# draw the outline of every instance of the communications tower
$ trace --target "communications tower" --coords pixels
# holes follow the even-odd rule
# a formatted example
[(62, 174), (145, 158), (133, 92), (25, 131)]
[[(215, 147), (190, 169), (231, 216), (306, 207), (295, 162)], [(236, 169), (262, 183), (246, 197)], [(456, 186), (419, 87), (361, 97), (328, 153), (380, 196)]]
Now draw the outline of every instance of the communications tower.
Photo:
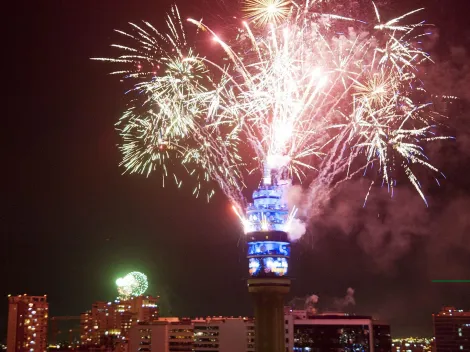
[(253, 203), (248, 205), (246, 212), (246, 222), (245, 227), (247, 242), (247, 255), (250, 275), (247, 281), (248, 290), (254, 299), (255, 315), (255, 352), (285, 352), (284, 300), (284, 296), (289, 292), (291, 281), (288, 275), (290, 252), (290, 243), (288, 237), (288, 226), (295, 213), (289, 211), (285, 198), (286, 193), (291, 183), (285, 172), (265, 166), (262, 185), (253, 194)]

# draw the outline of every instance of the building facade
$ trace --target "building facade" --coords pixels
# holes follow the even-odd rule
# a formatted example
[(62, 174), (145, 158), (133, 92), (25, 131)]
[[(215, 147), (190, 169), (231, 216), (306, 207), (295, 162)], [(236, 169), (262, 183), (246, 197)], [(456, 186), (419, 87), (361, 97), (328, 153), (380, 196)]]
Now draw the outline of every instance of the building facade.
[(25, 294), (17, 296), (9, 296), (8, 334), (7, 339), (7, 351), (12, 352), (45, 352), (47, 348), (48, 305), (46, 296), (29, 296)]
[[(256, 339), (253, 319), (245, 318), (210, 317), (202, 319), (194, 319), (162, 318), (158, 321), (150, 323), (139, 323), (131, 328), (129, 336), (129, 352), (175, 352), (179, 351), (210, 352), (254, 352)], [(296, 311), (286, 310), (284, 317), (284, 335), (286, 352), (322, 352), (335, 351), (392, 352), (390, 329), (388, 325), (374, 320), (370, 317), (354, 316), (342, 314), (330, 314), (309, 316), (306, 311)]]
[(391, 337), (389, 325), (375, 320), (368, 316), (359, 316), (349, 315), (342, 313), (335, 313), (315, 315), (308, 316), (307, 311), (296, 311), (286, 310), (285, 318), (286, 332), (286, 350), (290, 352), (317, 352), (340, 351), (388, 352), (391, 352)]
[(254, 325), (252, 319), (244, 318), (224, 318), (217, 317), (213, 318), (199, 319), (192, 321), (194, 328), (194, 340), (193, 351), (197, 352), (218, 351), (225, 351), (229, 352), (242, 351), (254, 351)]
[(91, 310), (81, 314), (80, 324), (81, 328), (81, 344), (84, 346), (114, 346), (118, 344), (126, 344), (129, 330), (134, 325), (140, 322), (152, 322), (158, 320), (158, 297), (146, 296), (138, 296), (125, 301), (117, 300), (110, 302), (98, 301), (93, 304)]
[(129, 351), (154, 352), (191, 352), (193, 344), (194, 328), (190, 320), (174, 318), (164, 318), (155, 322), (140, 322), (132, 327), (129, 334)]
[(129, 351), (156, 352), (240, 352), (254, 352), (254, 327), (253, 320), (245, 318), (208, 317), (196, 319), (162, 318), (157, 322), (149, 323), (141, 323), (132, 327), (129, 336)]
[(433, 315), (433, 322), (436, 350), (436, 352), (470, 352), (470, 312), (465, 312), (462, 310), (458, 310), (454, 307), (444, 307), (441, 312)]

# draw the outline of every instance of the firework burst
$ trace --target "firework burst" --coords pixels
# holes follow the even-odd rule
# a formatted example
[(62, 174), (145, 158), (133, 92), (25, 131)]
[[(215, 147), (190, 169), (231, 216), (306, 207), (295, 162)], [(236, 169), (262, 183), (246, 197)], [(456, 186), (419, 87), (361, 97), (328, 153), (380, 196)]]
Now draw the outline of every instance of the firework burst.
[[(385, 184), (393, 192), (399, 173), (404, 174), (426, 202), (414, 168), (416, 164), (440, 175), (437, 169), (428, 161), (424, 151), (424, 142), (445, 138), (436, 135), (436, 119), (439, 115), (434, 112), (418, 75), (418, 67), (431, 59), (419, 46), (422, 24), (406, 24), (407, 18), (418, 10), (384, 22), (374, 4), (375, 22), (371, 23), (349, 18), (340, 13), (318, 13), (319, 0), (299, 4), (281, 0), (248, 0), (243, 9), (256, 27), (253, 31), (249, 23), (242, 23), (231, 41), (224, 41), (201, 21), (189, 19), (195, 31), (201, 30), (219, 45), (225, 56), (212, 59), (198, 55), (195, 45), (188, 44), (181, 19), (175, 7), (167, 18), (167, 34), (162, 34), (145, 21), (144, 28), (132, 24), (134, 35), (118, 31), (138, 46), (114, 45), (125, 53), (114, 59), (100, 59), (132, 66), (130, 70), (114, 72), (135, 81), (132, 91), (139, 93), (120, 121), (122, 137), (123, 165), (131, 172), (148, 173), (161, 166), (166, 176), (168, 162), (175, 160), (199, 180), (193, 192), (198, 195), (203, 181), (215, 181), (235, 205), (236, 212), (245, 224), (241, 209), (244, 199), (242, 192), (247, 175), (257, 170), (267, 180), (274, 175), (279, 179), (294, 179), (307, 183), (309, 190), (306, 205), (309, 214), (315, 215), (337, 186), (358, 174), (370, 173), (373, 183)], [(347, 23), (347, 31), (338, 34), (338, 23)], [(373, 182), (377, 174), (381, 182)]]
[(246, 0), (243, 9), (245, 13), (245, 17), (246, 17), (261, 26), (271, 23), (277, 24), (285, 20), (289, 14), (292, 4), (292, 2), (288, 0)]
[(129, 298), (142, 295), (148, 288), (148, 282), (147, 277), (145, 274), (138, 272), (132, 272), (121, 278), (116, 280), (117, 289), (119, 294), (119, 299), (129, 299)]
[[(204, 184), (213, 179), (219, 180), (224, 176), (224, 190), (237, 194), (239, 179), (235, 180), (238, 162), (234, 162), (233, 158), (240, 158), (237, 154), (237, 135), (230, 131), (230, 127), (219, 128), (216, 121), (208, 119), (211, 104), (217, 103), (217, 83), (213, 81), (205, 59), (198, 56), (186, 40), (186, 33), (177, 8), (173, 7), (166, 19), (166, 32), (161, 32), (146, 21), (142, 26), (131, 23), (132, 32), (116, 31), (128, 41), (129, 45), (115, 44), (111, 46), (124, 53), (116, 58), (94, 58), (98, 60), (128, 66), (128, 69), (111, 72), (135, 83), (129, 92), (134, 94), (128, 108), (116, 124), (124, 141), (120, 147), (123, 154), (122, 164), (127, 172), (148, 174), (159, 169), (165, 184), (166, 177), (171, 176), (179, 188), (183, 183), (178, 175), (183, 169), (197, 181), (192, 192), (198, 197)], [(215, 193), (210, 185), (207, 189), (207, 200)]]

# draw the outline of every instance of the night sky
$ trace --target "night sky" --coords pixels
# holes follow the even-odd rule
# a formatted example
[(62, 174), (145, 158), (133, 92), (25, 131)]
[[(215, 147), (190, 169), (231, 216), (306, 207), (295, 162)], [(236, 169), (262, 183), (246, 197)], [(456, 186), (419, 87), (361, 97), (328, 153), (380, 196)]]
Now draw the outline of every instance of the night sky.
[[(114, 125), (124, 107), (124, 86), (118, 79), (107, 75), (111, 66), (88, 59), (109, 54), (109, 45), (119, 39), (112, 29), (127, 29), (127, 23), (145, 19), (159, 24), (171, 1), (103, 0), (48, 0), (31, 3), (18, 2), (4, 14), (7, 26), (3, 33), (4, 83), (3, 125), (1, 129), (3, 186), (0, 219), (1, 232), (0, 241), (0, 298), (0, 342), (6, 336), (7, 294), (48, 294), (51, 315), (76, 315), (90, 308), (93, 301), (114, 299), (116, 278), (133, 270), (145, 272), (151, 281), (148, 293), (161, 295), (163, 313), (186, 316), (227, 315), (252, 315), (252, 310), (244, 279), (247, 273), (240, 227), (227, 201), (220, 192), (210, 204), (192, 197), (189, 186), (178, 190), (172, 185), (162, 189), (160, 176), (121, 175), (119, 141)], [(470, 45), (469, 25), (464, 0), (395, 1), (391, 12), (401, 12), (426, 5), (425, 18), (438, 26), (439, 35), (433, 48), (437, 63), (430, 79), (432, 89), (463, 97), (447, 124), (458, 141), (442, 143), (430, 151), (432, 159), (448, 177), (439, 187), (432, 186), (432, 179), (424, 179), (431, 207), (426, 208), (414, 190), (406, 182), (400, 185), (393, 200), (384, 189), (376, 188), (365, 209), (361, 207), (368, 184), (359, 179), (351, 182), (337, 194), (322, 216), (313, 223), (304, 239), (294, 245), (290, 272), (294, 278), (290, 299), (316, 293), (320, 298), (319, 309), (334, 309), (336, 298), (344, 296), (348, 287), (355, 288), (355, 304), (346, 310), (389, 320), (393, 336), (432, 335), (431, 314), (447, 304), (470, 310), (470, 284), (432, 284), (431, 279), (470, 279), (470, 134), (468, 101), (470, 88), (469, 57), (463, 48)], [(177, 2), (184, 17), (199, 16), (210, 8), (230, 8), (234, 3), (200, 4)]]

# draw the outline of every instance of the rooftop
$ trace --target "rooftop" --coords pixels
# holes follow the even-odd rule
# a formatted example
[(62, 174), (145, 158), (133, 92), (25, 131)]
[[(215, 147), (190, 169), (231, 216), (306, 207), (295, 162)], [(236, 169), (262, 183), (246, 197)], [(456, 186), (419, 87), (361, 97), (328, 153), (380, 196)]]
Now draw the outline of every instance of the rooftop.
[(465, 311), (461, 309), (456, 309), (455, 307), (449, 306), (445, 306), (447, 307), (443, 307), (441, 311), (439, 313), (435, 314), (432, 315), (435, 316), (461, 316), (470, 317), (470, 311)]

